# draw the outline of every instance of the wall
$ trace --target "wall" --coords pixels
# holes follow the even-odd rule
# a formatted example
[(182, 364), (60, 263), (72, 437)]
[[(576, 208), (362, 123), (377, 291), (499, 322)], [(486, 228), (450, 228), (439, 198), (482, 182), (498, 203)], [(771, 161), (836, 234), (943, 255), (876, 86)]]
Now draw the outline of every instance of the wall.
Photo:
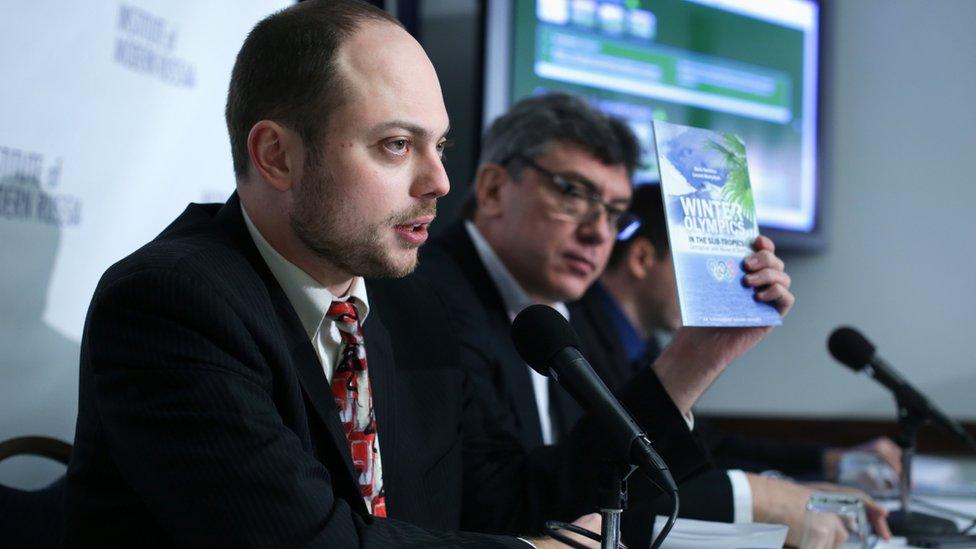
[[(825, 341), (831, 330), (842, 323), (858, 326), (890, 362), (956, 417), (976, 420), (976, 352), (969, 343), (972, 311), (976, 309), (976, 259), (975, 230), (967, 225), (972, 204), (976, 204), (976, 184), (966, 167), (976, 148), (976, 108), (969, 99), (976, 91), (976, 35), (970, 27), (976, 19), (976, 3), (969, 0), (824, 0), (823, 105), (822, 181), (827, 185), (826, 221), (830, 242), (826, 251), (812, 255), (785, 255), (799, 301), (783, 327), (726, 372), (700, 402), (699, 410), (717, 413), (891, 418), (894, 406), (886, 391), (843, 368), (827, 355)], [(472, 21), (479, 14), (475, 0), (425, 2), (422, 38), (439, 72), (452, 121), (476, 120), (472, 81), (477, 45)], [(449, 162), (453, 199), (466, 192), (474, 160), (456, 157), (473, 154), (471, 130), (456, 122), (455, 131), (465, 144)]]
[(724, 413), (818, 415), (893, 418), (894, 409), (890, 396), (868, 379), (855, 376), (828, 357), (824, 343), (832, 328), (845, 323), (861, 328), (888, 361), (957, 418), (976, 419), (976, 352), (972, 343), (976, 263), (972, 207), (976, 200), (976, 186), (971, 167), (976, 149), (976, 109), (972, 99), (976, 85), (976, 33), (972, 32), (976, 3), (966, 0), (828, 1), (824, 16), (828, 34), (825, 46), (823, 174), (829, 193), (826, 203), (830, 246), (822, 255), (785, 256), (798, 301), (786, 324), (720, 378), (700, 404), (700, 409)]
[(449, 224), (467, 197), (477, 162), (481, 130), (482, 68), (480, 58), (480, 42), (481, 38), (480, 11), (477, 0), (428, 0), (420, 3), (419, 18), (419, 39), (437, 69), (452, 127), (449, 137), (451, 144), (445, 153), (445, 166), (452, 185), (452, 191), (438, 202), (439, 215), (431, 228), (435, 234)]
[[(111, 265), (155, 236), (192, 202), (223, 201), (235, 188), (223, 111), (231, 68), (244, 37), (259, 19), (290, 2), (285, 0), (202, 2), (169, 2), (162, 0), (113, 0), (105, 2), (17, 3), (0, 16), (0, 70), (5, 85), (0, 89), (0, 424), (0, 440), (36, 434), (72, 441), (77, 413), (79, 346), (88, 305), (100, 275)], [(0, 462), (0, 483), (28, 489), (48, 482), (64, 468), (37, 457), (18, 457)]]

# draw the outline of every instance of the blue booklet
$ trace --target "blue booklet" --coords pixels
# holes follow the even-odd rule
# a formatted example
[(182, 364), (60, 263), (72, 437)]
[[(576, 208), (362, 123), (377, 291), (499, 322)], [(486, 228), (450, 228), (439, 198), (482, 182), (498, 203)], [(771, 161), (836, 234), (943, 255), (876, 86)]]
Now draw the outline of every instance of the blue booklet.
[(748, 170), (745, 146), (739, 137), (731, 133), (721, 133), (659, 121), (654, 121), (654, 130), (663, 196), (682, 321), (684, 326), (720, 326), (735, 327), (780, 325), (782, 320), (774, 306), (754, 300), (754, 289), (743, 286), (742, 260), (752, 252), (751, 245), (758, 235), (755, 208)]

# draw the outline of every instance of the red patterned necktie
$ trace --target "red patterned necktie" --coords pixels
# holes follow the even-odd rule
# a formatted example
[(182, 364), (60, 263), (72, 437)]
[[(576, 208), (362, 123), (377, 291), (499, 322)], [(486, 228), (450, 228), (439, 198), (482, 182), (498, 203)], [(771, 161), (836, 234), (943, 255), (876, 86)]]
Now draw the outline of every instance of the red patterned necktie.
[(342, 343), (331, 381), (331, 388), (349, 444), (354, 466), (359, 476), (358, 483), (367, 506), (374, 516), (386, 517), (386, 510), (381, 463), (372, 395), (367, 369), (367, 362), (362, 331), (357, 312), (352, 303), (335, 301), (331, 305), (326, 316), (331, 320), (335, 321), (341, 335)]

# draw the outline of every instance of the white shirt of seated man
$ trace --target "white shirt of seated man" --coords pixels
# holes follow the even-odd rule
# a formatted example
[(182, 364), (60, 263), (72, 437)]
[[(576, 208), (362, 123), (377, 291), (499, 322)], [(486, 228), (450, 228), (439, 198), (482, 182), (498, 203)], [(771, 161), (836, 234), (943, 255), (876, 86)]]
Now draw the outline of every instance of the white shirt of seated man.
[[(486, 240), (472, 222), (466, 220), (465, 228), (473, 242), (478, 255), (500, 293), (510, 320), (514, 320), (515, 316), (525, 308), (534, 303), (508, 270)], [(730, 482), (733, 502), (733, 523), (753, 522), (753, 505), (751, 487), (743, 470), (728, 470), (727, 474)], [(531, 377), (544, 445), (549, 445), (555, 442), (552, 430), (552, 422), (549, 409), (549, 387), (547, 378), (526, 365)], [(569, 311), (564, 302), (558, 302), (550, 305), (569, 321)], [(684, 417), (690, 431), (694, 429), (694, 416), (690, 410)]]

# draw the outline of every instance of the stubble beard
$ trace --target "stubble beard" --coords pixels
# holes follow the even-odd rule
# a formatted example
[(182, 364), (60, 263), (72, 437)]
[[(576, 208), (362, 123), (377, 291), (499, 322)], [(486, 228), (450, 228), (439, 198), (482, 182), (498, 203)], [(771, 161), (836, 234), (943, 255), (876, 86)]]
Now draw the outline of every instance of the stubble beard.
[(407, 211), (394, 212), (384, 220), (371, 224), (360, 219), (340, 200), (328, 196), (330, 189), (335, 187), (333, 180), (315, 160), (310, 159), (306, 164), (298, 195), (290, 215), (290, 224), (295, 234), (308, 249), (332, 265), (352, 275), (374, 278), (401, 278), (411, 273), (417, 267), (417, 254), (415, 246), (409, 260), (397, 261), (404, 255), (395, 250), (386, 250), (382, 237), (386, 231), (391, 231), (395, 225), (423, 215), (434, 214), (436, 202)]

